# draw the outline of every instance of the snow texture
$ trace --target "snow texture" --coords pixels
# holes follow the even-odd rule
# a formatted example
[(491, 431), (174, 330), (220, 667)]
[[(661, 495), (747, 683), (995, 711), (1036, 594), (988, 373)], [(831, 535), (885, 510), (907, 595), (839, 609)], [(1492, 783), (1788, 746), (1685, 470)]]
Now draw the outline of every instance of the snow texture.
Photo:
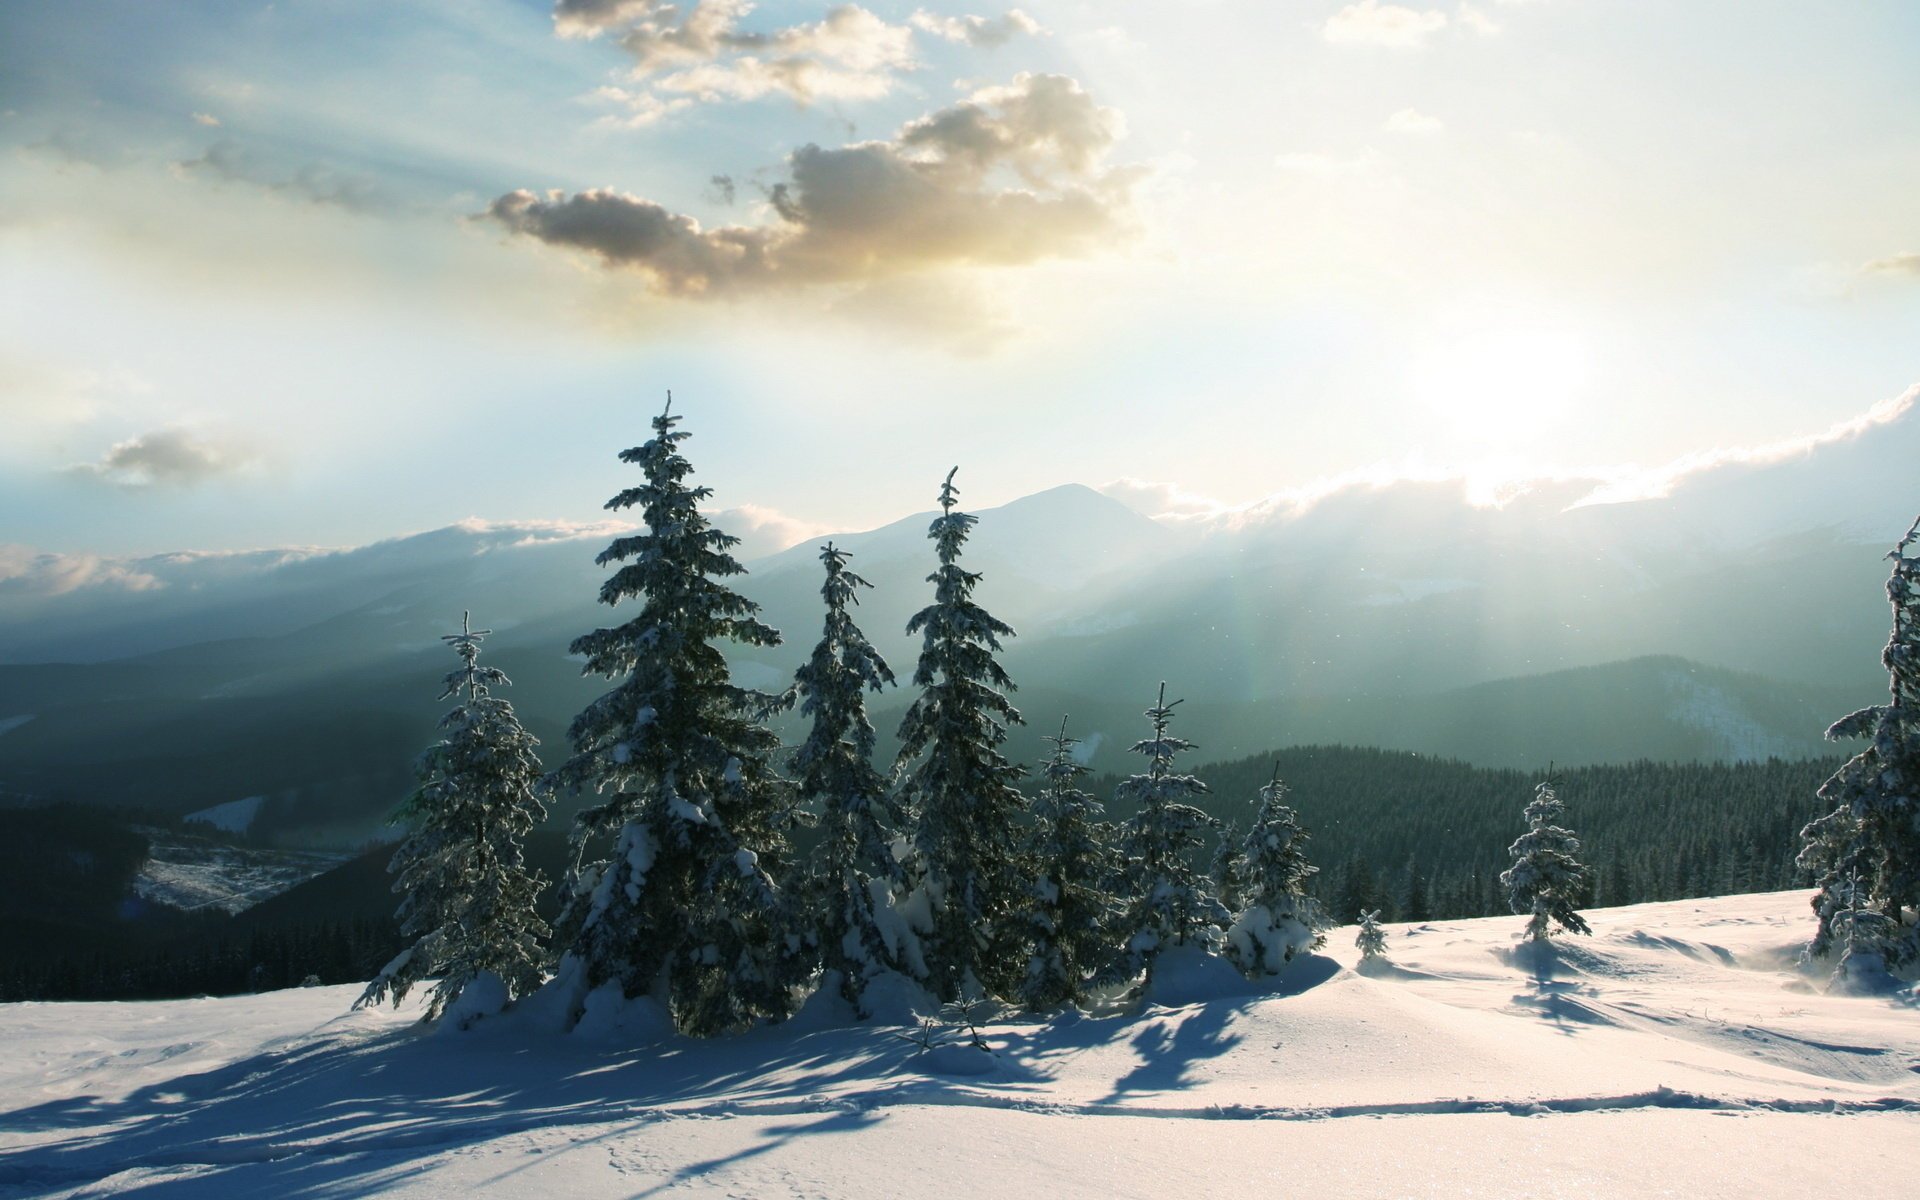
[(910, 1012), (852, 1025), (829, 1003), (791, 1022), (716, 1041), (677, 1037), (658, 1002), (602, 987), (571, 1036), (528, 1001), (465, 1030), (419, 1036), (416, 1006), (346, 1012), (355, 988), (334, 987), (179, 1002), (3, 1005), (0, 1017), (0, 1196), (440, 1197), (449, 1195), (962, 1197), (1397, 1196), (1649, 1197), (1888, 1200), (1913, 1195), (1913, 1170), (1899, 1149), (1920, 1140), (1920, 999), (1830, 992), (1794, 965), (1810, 923), (1803, 891), (1591, 911), (1593, 937), (1516, 969), (1511, 918), (1391, 926), (1396, 968), (1360, 976), (1351, 926), (1273, 981), (1253, 983), (1196, 949), (1164, 956), (1155, 983), (1165, 1002), (1115, 1012), (986, 1022), (988, 1049), (921, 1053), (900, 1039)]

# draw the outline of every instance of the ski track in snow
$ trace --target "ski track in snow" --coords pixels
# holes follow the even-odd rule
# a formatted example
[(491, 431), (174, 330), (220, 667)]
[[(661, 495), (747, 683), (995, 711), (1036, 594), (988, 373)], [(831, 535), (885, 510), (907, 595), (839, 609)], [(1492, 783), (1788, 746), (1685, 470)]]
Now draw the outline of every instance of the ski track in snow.
[(1920, 1013), (1912, 998), (1828, 996), (1791, 967), (1791, 947), (1811, 926), (1803, 892), (1636, 906), (1591, 914), (1597, 932), (1543, 963), (1513, 949), (1519, 918), (1388, 926), (1391, 967), (1366, 977), (1352, 972), (1351, 930), (1333, 931), (1328, 951), (1269, 988), (1226, 986), (1216, 974), (1173, 983), (1215, 990), (1199, 1004), (1049, 1020), (1012, 1017), (988, 1028), (997, 1057), (984, 1073), (954, 1076), (898, 1039), (899, 1024), (838, 1024), (811, 1009), (790, 1023), (719, 1041), (554, 1034), (522, 1012), (462, 1033), (421, 1030), (409, 1011), (346, 1012), (356, 988), (304, 989), (229, 999), (127, 1004), (0, 1005), (0, 1196), (445, 1194), (476, 1189), (504, 1194), (1000, 1195), (1044, 1181), (1061, 1195), (1313, 1194), (1802, 1196), (1819, 1186), (1860, 1198), (1912, 1194), (1911, 1172), (1884, 1172), (1884, 1147), (1920, 1143)]

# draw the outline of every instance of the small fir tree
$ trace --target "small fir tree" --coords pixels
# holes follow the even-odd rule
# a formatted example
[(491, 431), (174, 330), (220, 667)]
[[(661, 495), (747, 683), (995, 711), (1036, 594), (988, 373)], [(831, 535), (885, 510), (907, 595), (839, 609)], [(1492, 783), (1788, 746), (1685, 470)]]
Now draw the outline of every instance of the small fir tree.
[[(1881, 657), (1891, 684), (1889, 702), (1860, 710), (1836, 722), (1826, 733), (1829, 739), (1866, 738), (1869, 744), (1824, 783), (1817, 794), (1835, 809), (1805, 827), (1799, 865), (1814, 874), (1819, 889), (1812, 903), (1819, 921), (1808, 953), (1820, 958), (1832, 954), (1843, 930), (1852, 954), (1877, 953), (1893, 971), (1920, 965), (1920, 519), (1887, 556), (1894, 564), (1886, 589), (1893, 613), (1891, 635)], [(1862, 919), (1868, 909), (1879, 919)]]
[(701, 508), (711, 490), (693, 485), (670, 406), (652, 421), (654, 438), (619, 455), (642, 469), (645, 480), (610, 499), (609, 510), (639, 509), (644, 527), (614, 540), (595, 562), (623, 564), (603, 584), (599, 599), (608, 606), (637, 598), (642, 606), (627, 622), (580, 636), (569, 649), (586, 660), (582, 672), (620, 681), (576, 716), (568, 732), (574, 755), (550, 776), (552, 786), (601, 797), (578, 815), (569, 906), (561, 921), (566, 950), (559, 974), (573, 1020), (581, 1016), (588, 996), (654, 997), (665, 1003), (681, 1031), (705, 1036), (789, 1013), (807, 967), (785, 895), (774, 883), (784, 864), (793, 810), (791, 789), (771, 768), (778, 741), (764, 721), (779, 699), (733, 684), (720, 645), (777, 646), (779, 633), (754, 618), (759, 608), (725, 583), (745, 571), (729, 552), (739, 540), (711, 526)]
[(1013, 630), (972, 600), (980, 576), (958, 565), (975, 517), (957, 510), (954, 468), (943, 483), (939, 497), (941, 515), (929, 526), (939, 565), (927, 580), (935, 585), (935, 601), (912, 617), (906, 632), (922, 636), (922, 649), (912, 683), (921, 690), (901, 721), (898, 767), (904, 774), (902, 793), (913, 816), (917, 906), (923, 910), (925, 983), (942, 1002), (1013, 993), (1022, 981), (1024, 886), (1015, 865), (1019, 818), (1025, 803), (1017, 785), (1022, 772), (1000, 752), (1009, 727), (1022, 719), (1006, 695), (1014, 685), (995, 657)]
[(1295, 957), (1324, 945), (1316, 906), (1306, 893), (1309, 880), (1318, 872), (1305, 856), (1306, 831), (1300, 827), (1296, 813), (1286, 802), (1288, 791), (1276, 763), (1271, 781), (1260, 788), (1261, 807), (1242, 845), (1238, 869), (1242, 907), (1227, 937), (1228, 953), (1249, 977), (1277, 973)]
[(866, 713), (866, 693), (893, 685), (894, 674), (851, 617), (860, 589), (872, 586), (845, 566), (850, 555), (828, 543), (819, 555), (826, 572), (822, 592), (826, 612), (821, 639), (794, 681), (802, 716), (811, 718), (810, 734), (788, 763), (803, 798), (819, 803), (821, 825), (811, 892), (822, 966), (838, 973), (843, 996), (864, 1014), (864, 992), (870, 980), (901, 965), (903, 952), (917, 960), (917, 950), (902, 943), (900, 922), (891, 910), (894, 892), (904, 874), (892, 847), (902, 816), (884, 778), (872, 764), (876, 733)]
[(1536, 786), (1535, 796), (1524, 810), (1529, 829), (1509, 847), (1514, 864), (1500, 876), (1500, 884), (1507, 889), (1509, 906), (1515, 914), (1531, 914), (1525, 933), (1532, 942), (1547, 942), (1553, 925), (1564, 932), (1587, 934), (1591, 929), (1575, 907), (1586, 881), (1587, 870), (1575, 857), (1581, 846), (1573, 832), (1557, 824), (1566, 811), (1549, 778)]
[(1079, 740), (1069, 737), (1064, 716), (1059, 733), (1046, 739), (1054, 748), (1042, 771), (1043, 786), (1032, 807), (1034, 819), (1029, 857), (1035, 868), (1029, 919), (1033, 941), (1020, 997), (1028, 1009), (1044, 1010), (1085, 1000), (1089, 978), (1111, 957), (1110, 926), (1117, 903), (1105, 886), (1112, 870), (1112, 856), (1099, 818), (1103, 806), (1077, 782), (1091, 770), (1073, 756)]
[(1361, 953), (1363, 963), (1385, 958), (1386, 934), (1380, 922), (1380, 910), (1372, 910), (1361, 914), (1355, 944)]
[(1149, 974), (1158, 955), (1168, 949), (1192, 944), (1211, 954), (1219, 951), (1229, 915), (1192, 862), (1196, 852), (1220, 822), (1187, 801), (1208, 792), (1206, 784), (1193, 775), (1174, 772), (1175, 755), (1193, 748), (1195, 743), (1168, 733), (1173, 710), (1182, 701), (1166, 702), (1163, 682), (1155, 705), (1146, 711), (1153, 734), (1130, 748), (1148, 759), (1148, 772), (1130, 776), (1118, 788), (1121, 801), (1137, 806), (1135, 813), (1121, 824), (1120, 875), (1132, 897), (1118, 927), (1124, 940), (1117, 968), (1127, 979)]
[(542, 881), (524, 867), (523, 840), (546, 813), (533, 791), (540, 774), (536, 739), (521, 726), (510, 703), (491, 692), (511, 683), (501, 670), (478, 666), (479, 646), (489, 630), (473, 630), (465, 614), (461, 633), (443, 636), (460, 657), (462, 666), (446, 676), (440, 699), (461, 698), (439, 723), (444, 736), (418, 760), (420, 784), (397, 815), (411, 827), (388, 868), (403, 899), (397, 913), (403, 935), (415, 940), (379, 972), (356, 1003), (357, 1008), (390, 999), (397, 1006), (418, 980), (437, 975), (424, 1020), (434, 1020), (485, 972), (497, 977), (504, 990), (503, 1001), (518, 998), (541, 984), (544, 955), (539, 942), (550, 932), (535, 910)]

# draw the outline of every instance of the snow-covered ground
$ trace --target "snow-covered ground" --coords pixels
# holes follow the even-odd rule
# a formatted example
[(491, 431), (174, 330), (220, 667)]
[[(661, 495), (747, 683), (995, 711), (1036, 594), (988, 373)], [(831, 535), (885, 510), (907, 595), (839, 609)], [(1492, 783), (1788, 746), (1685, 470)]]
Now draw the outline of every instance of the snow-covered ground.
[(1202, 972), (1174, 972), (1160, 1003), (1126, 1014), (992, 1024), (993, 1059), (956, 1047), (919, 1055), (894, 1026), (837, 1025), (824, 1010), (741, 1037), (701, 1043), (644, 1032), (552, 1035), (526, 1014), (485, 1021), (468, 1033), (420, 1031), (407, 1012), (347, 1012), (355, 988), (295, 990), (244, 998), (134, 1004), (0, 1005), (0, 1195), (341, 1197), (350, 1195), (807, 1196), (1714, 1197), (1844, 1195), (1852, 1200), (1920, 1196), (1920, 1013), (1912, 998), (1827, 995), (1791, 969), (1792, 949), (1811, 928), (1804, 892), (1634, 906), (1591, 914), (1595, 929), (1548, 971), (1521, 966), (1510, 948), (1519, 918), (1389, 927), (1392, 968), (1357, 974), (1349, 929), (1277, 987), (1258, 991)]
[(151, 841), (150, 857), (133, 881), (134, 892), (144, 899), (189, 911), (217, 907), (234, 914), (337, 866), (348, 856), (334, 853), (238, 847), (207, 839), (160, 829), (145, 829)]

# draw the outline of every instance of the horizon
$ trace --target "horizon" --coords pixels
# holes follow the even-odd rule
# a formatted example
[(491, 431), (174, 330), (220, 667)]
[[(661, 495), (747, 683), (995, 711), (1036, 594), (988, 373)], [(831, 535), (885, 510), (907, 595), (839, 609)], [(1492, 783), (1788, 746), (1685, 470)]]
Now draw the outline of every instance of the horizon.
[[(621, 482), (609, 449), (636, 441), (667, 383), (690, 402), (703, 474), (727, 506), (813, 530), (866, 528), (924, 507), (930, 479), (954, 462), (982, 464), (970, 502), (987, 508), (1073, 477), (1099, 489), (1131, 479), (1197, 513), (1237, 510), (1349, 480), (1461, 478), (1486, 497), (1529, 479), (1631, 478), (1701, 454), (1804, 438), (1857, 419), (1914, 384), (1920, 241), (1903, 198), (1920, 186), (1920, 100), (1901, 84), (1920, 37), (1920, 13), (1893, 0), (1816, 12), (1724, 2), (1668, 9), (1562, 0), (1407, 5), (1368, 0), (1093, 13), (1052, 3), (984, 11), (942, 6), (706, 3), (698, 29), (653, 3), (234, 4), (210, 1), (154, 12), (134, 3), (11, 5), (0, 20), (0, 187), (10, 201), (0, 252), (12, 299), (0, 347), (0, 399), (14, 432), (0, 452), (6, 542), (54, 552), (123, 555), (284, 545), (358, 545), (477, 514), (498, 522), (588, 513)], [(862, 464), (858, 490), (819, 462)]]

